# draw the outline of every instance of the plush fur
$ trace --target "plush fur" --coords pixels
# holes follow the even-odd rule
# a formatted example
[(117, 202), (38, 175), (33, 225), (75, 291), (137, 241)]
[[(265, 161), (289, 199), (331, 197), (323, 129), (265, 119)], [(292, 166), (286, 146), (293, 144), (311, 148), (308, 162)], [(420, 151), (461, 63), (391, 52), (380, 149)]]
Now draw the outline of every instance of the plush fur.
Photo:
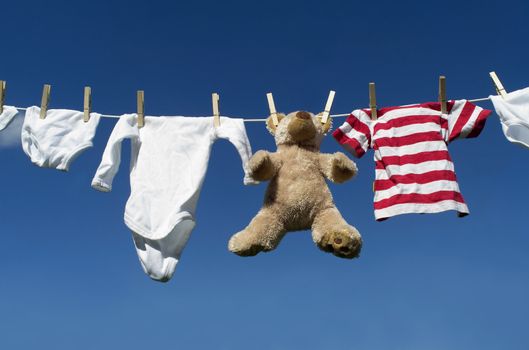
[(266, 193), (263, 206), (247, 227), (230, 238), (229, 250), (241, 256), (253, 256), (262, 251), (274, 250), (287, 232), (312, 229), (312, 238), (319, 248), (341, 258), (354, 258), (358, 256), (361, 248), (362, 242), (359, 232), (345, 221), (336, 207), (329, 189), (324, 178), (336, 183), (342, 183), (352, 178), (358, 172), (355, 163), (342, 153), (326, 154), (319, 153), (320, 143), (331, 125), (331, 117), (324, 126), (320, 117), (307, 112), (293, 112), (286, 116), (281, 114), (277, 117), (281, 120), (276, 128), (270, 116), (267, 121), (267, 127), (275, 137), (277, 152), (272, 153), (261, 150), (255, 153), (248, 163), (251, 177), (259, 181), (270, 181)]

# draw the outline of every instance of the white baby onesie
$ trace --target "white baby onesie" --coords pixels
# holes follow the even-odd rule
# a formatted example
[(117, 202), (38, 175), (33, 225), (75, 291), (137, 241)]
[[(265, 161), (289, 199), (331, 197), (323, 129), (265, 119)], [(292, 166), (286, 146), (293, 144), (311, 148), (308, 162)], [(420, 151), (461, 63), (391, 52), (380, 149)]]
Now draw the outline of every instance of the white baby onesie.
[(524, 89), (515, 91), (507, 94), (505, 98), (496, 95), (490, 96), (496, 111), (500, 118), (504, 134), (509, 141), (523, 146), (529, 149), (529, 87)]
[(251, 148), (242, 119), (221, 118), (221, 126), (215, 129), (212, 117), (145, 117), (145, 127), (138, 129), (136, 114), (130, 114), (122, 116), (114, 128), (102, 157), (102, 161), (92, 182), (92, 187), (101, 191), (110, 191), (113, 179), (120, 164), (122, 139), (131, 138), (131, 162), (130, 177), (131, 193), (126, 205), (124, 219), (127, 226), (131, 229), (137, 252), (144, 271), (154, 280), (167, 281), (172, 277), (177, 263), (195, 224), (195, 210), (203, 181), (205, 177), (212, 144), (220, 138), (229, 140), (236, 148), (242, 160), (245, 173), (244, 184), (256, 183), (248, 176), (246, 165), (251, 155)]
[(21, 136), (22, 146), (24, 151), (30, 158), (32, 162), (40, 167), (54, 168), (59, 170), (68, 171), (70, 165), (75, 158), (88, 148), (92, 147), (92, 140), (95, 135), (100, 118), (100, 114), (91, 112), (89, 121), (85, 123), (83, 120), (83, 112), (61, 109), (54, 109), (48, 110), (45, 119), (40, 119), (40, 107), (32, 106), (27, 109), (22, 129)]
[(18, 111), (15, 107), (9, 106), (3, 106), (3, 111), (0, 115), (0, 131), (6, 128), (11, 122), (16, 115), (17, 115)]

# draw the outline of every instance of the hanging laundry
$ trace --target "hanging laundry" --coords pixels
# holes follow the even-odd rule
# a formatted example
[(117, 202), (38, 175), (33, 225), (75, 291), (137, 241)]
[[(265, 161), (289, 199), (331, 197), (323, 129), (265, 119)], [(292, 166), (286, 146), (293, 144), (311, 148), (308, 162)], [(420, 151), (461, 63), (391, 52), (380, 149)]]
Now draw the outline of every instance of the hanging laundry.
[(110, 137), (99, 166), (92, 182), (92, 188), (106, 192), (111, 191), (113, 179), (119, 167), (121, 155), (121, 142), (127, 138), (131, 139), (131, 162), (130, 177), (131, 193), (126, 205), (124, 218), (126, 224), (132, 232), (136, 249), (143, 269), (152, 279), (165, 282), (171, 278), (181, 254), (195, 225), (195, 209), (206, 172), (212, 144), (218, 139), (227, 139), (235, 146), (242, 160), (245, 173), (244, 184), (255, 183), (248, 174), (246, 165), (251, 155), (251, 148), (242, 119), (221, 118), (220, 127), (214, 127), (213, 118), (181, 117), (145, 117), (145, 125), (141, 128), (137, 128), (137, 114), (122, 115)]
[(3, 106), (3, 111), (0, 115), (0, 131), (5, 129), (12, 121), (17, 114), (18, 114), (18, 110), (14, 107), (10, 106)]
[(479, 135), (491, 111), (482, 109), (465, 100), (458, 100), (447, 103), (448, 115), (440, 113), (440, 103), (436, 102), (386, 108), (378, 110), (378, 120), (371, 120), (369, 109), (353, 111), (344, 124), (334, 131), (333, 135), (338, 142), (355, 156), (360, 157), (364, 155), (368, 148), (373, 148), (376, 167), (376, 179), (374, 183), (374, 211), (376, 220), (382, 220), (397, 215), (409, 213), (435, 213), (455, 209), (461, 217), (470, 213), (460, 192), (451, 158), (446, 145), (454, 139), (475, 137)]
[(511, 92), (504, 97), (495, 95), (490, 96), (497, 114), (499, 115), (503, 131), (505, 136), (510, 142), (529, 148), (529, 87), (524, 89)]
[(23, 150), (30, 158), (33, 163), (40, 167), (54, 168), (58, 170), (68, 171), (71, 163), (85, 150), (93, 146), (92, 140), (95, 135), (100, 118), (100, 114), (96, 113), (91, 113), (89, 122), (83, 122), (83, 112), (63, 109), (52, 109), (47, 111), (45, 119), (40, 119), (40, 107), (32, 106), (27, 109), (22, 127), (21, 138)]

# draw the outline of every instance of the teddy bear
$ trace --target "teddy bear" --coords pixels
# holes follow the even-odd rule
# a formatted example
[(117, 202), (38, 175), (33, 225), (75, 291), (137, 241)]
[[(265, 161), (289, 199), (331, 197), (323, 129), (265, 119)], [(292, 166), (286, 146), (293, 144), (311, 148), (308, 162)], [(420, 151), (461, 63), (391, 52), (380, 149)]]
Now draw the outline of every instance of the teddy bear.
[(275, 139), (277, 151), (272, 153), (262, 150), (255, 153), (248, 163), (249, 174), (255, 181), (269, 181), (264, 200), (263, 206), (247, 227), (230, 238), (228, 247), (231, 252), (241, 256), (253, 256), (262, 251), (266, 252), (275, 249), (288, 231), (312, 230), (312, 239), (320, 249), (342, 258), (354, 258), (359, 255), (362, 244), (362, 239), (357, 229), (347, 223), (334, 204), (333, 198), (324, 178), (336, 183), (342, 183), (352, 178), (357, 172), (356, 164), (343, 153), (326, 154), (320, 153), (320, 145), (332, 122), (330, 117), (323, 125), (321, 112), (318, 116), (303, 110), (286, 114), (276, 114), (279, 123), (275, 125), (271, 115), (266, 122), (267, 127)]

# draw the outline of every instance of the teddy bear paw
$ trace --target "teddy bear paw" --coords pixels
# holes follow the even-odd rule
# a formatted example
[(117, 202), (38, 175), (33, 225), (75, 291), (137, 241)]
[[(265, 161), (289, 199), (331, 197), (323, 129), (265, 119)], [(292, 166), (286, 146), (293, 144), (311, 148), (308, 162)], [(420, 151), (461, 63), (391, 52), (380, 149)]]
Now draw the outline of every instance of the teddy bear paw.
[(351, 160), (344, 154), (340, 152), (336, 152), (333, 159), (332, 164), (332, 180), (337, 183), (342, 183), (352, 178), (358, 173), (358, 169), (355, 163)]
[(228, 249), (232, 252), (240, 256), (255, 256), (260, 252), (264, 250), (264, 247), (260, 244), (254, 241), (248, 239), (248, 237), (241, 232), (232, 236), (228, 244)]
[(262, 150), (258, 150), (252, 157), (249, 161), (248, 164), (249, 171), (252, 178), (258, 181), (264, 181), (269, 179), (274, 176), (275, 171), (274, 166), (271, 160), (270, 155), (268, 152)]
[(323, 235), (321, 241), (317, 244), (323, 251), (330, 252), (338, 257), (350, 259), (358, 257), (361, 249), (362, 241), (359, 233), (355, 230), (339, 230), (335, 231), (331, 231)]

